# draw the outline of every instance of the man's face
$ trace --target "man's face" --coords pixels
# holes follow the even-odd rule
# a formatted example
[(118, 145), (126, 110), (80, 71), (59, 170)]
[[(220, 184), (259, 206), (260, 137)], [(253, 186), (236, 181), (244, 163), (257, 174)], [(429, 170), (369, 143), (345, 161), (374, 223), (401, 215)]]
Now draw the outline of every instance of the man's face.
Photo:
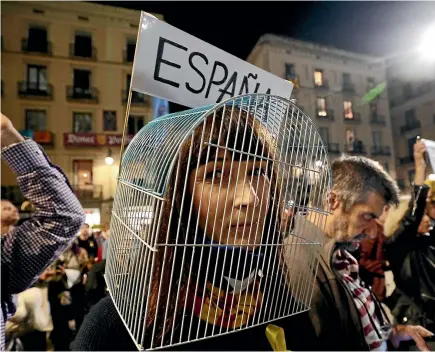
[(88, 225), (84, 225), (81, 230), (80, 235), (81, 239), (83, 240), (87, 240), (89, 237), (89, 227)]
[(19, 220), (19, 216), (18, 209), (10, 202), (2, 199), (1, 204), (1, 219), (2, 225), (4, 225), (11, 226), (16, 224)]
[(366, 235), (372, 238), (376, 237), (377, 231), (377, 224), (376, 220), (382, 215), (385, 204), (383, 197), (376, 193), (370, 192), (367, 197), (366, 201), (355, 204), (345, 212), (341, 201), (337, 201), (337, 206), (332, 212), (332, 221), (329, 230), (330, 236), (340, 241), (350, 241), (359, 235)]

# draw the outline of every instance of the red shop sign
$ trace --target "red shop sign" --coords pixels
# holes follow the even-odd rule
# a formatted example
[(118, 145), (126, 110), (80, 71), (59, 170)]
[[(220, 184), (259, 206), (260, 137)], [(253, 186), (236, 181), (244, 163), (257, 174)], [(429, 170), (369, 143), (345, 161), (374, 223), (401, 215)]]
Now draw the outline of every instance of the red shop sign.
[[(122, 143), (122, 134), (107, 134), (85, 133), (64, 133), (64, 145), (67, 146), (120, 146)], [(126, 145), (132, 140), (133, 136), (128, 135), (126, 139)]]

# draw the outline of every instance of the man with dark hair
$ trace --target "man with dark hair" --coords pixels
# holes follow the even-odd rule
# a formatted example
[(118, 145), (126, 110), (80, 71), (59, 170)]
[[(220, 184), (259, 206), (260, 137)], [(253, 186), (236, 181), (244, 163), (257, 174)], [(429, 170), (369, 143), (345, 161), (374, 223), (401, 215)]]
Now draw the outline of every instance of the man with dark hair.
[(377, 220), (381, 215), (385, 206), (398, 203), (399, 190), (395, 182), (382, 168), (377, 162), (366, 158), (345, 156), (332, 163), (332, 172), (333, 184), (327, 199), (327, 206), (330, 212), (326, 220), (326, 242), (319, 256), (319, 266), (309, 314), (312, 328), (319, 339), (315, 341), (307, 341), (307, 348), (313, 350), (387, 350), (389, 343), (397, 348), (401, 341), (414, 340), (419, 349), (426, 349), (424, 338), (432, 335), (429, 331), (419, 326), (391, 325), (379, 302), (359, 276), (358, 262), (351, 253), (358, 249), (359, 241), (366, 236), (375, 237), (377, 233)]

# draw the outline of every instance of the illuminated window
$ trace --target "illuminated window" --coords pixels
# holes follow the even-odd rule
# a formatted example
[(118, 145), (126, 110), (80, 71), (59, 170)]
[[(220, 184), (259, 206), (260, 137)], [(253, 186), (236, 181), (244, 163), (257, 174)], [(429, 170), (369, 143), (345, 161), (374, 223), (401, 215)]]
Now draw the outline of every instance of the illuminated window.
[(323, 86), (323, 72), (320, 70), (315, 70), (314, 73), (314, 78), (315, 86), (316, 86), (320, 87)]
[(351, 101), (344, 101), (344, 105), (343, 103), (344, 109), (344, 117), (347, 119), (353, 119), (352, 103)]
[(317, 100), (317, 112), (318, 116), (323, 116), (323, 117), (327, 116), (326, 103), (326, 99), (324, 98), (318, 97)]
[(91, 160), (73, 160), (74, 180), (75, 185), (79, 186), (80, 187), (84, 187), (89, 186), (93, 184), (93, 161)]

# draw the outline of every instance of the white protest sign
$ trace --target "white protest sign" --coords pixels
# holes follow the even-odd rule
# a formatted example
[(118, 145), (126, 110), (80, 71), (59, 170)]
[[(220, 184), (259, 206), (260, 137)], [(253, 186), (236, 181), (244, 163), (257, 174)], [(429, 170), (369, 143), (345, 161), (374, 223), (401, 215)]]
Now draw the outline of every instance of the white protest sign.
[(435, 173), (435, 141), (424, 139), (422, 139), (422, 142), (425, 144), (427, 153), (431, 164), (432, 169)]
[(164, 22), (149, 14), (142, 12), (136, 49), (132, 78), (132, 90), (151, 95), (190, 107), (197, 107), (217, 103), (238, 95), (253, 93), (265, 93), (290, 98), (293, 87), (292, 83), (256, 67), (178, 29)]

